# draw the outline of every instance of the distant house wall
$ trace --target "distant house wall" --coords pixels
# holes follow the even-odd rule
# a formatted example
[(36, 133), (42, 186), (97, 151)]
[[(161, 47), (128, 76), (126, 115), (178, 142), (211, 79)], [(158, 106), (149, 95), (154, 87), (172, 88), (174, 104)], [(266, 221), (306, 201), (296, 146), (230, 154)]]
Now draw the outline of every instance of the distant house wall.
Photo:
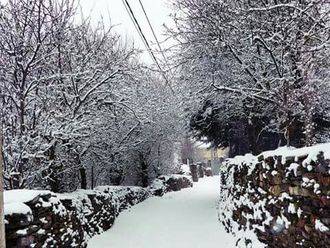
[(199, 152), (205, 161), (208, 161), (213, 160), (219, 158), (227, 157), (228, 155), (228, 148), (197, 148)]
[(213, 176), (214, 175), (218, 175), (219, 173), (220, 168), (220, 164), (224, 159), (224, 158), (228, 157), (228, 148), (223, 148), (225, 149), (219, 148), (211, 148), (209, 149), (200, 149), (200, 153), (201, 153), (204, 160), (205, 161), (207, 162), (212, 169)]

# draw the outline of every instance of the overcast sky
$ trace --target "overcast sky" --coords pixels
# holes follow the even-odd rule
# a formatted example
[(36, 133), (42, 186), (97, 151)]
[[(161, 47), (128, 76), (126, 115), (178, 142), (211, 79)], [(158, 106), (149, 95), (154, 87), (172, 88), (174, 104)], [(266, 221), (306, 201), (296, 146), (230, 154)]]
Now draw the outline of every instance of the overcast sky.
[[(80, 0), (80, 4), (84, 15), (91, 15), (93, 23), (97, 23), (102, 16), (106, 25), (110, 25), (110, 17), (111, 19), (111, 24), (119, 25), (114, 29), (129, 40), (134, 42), (135, 46), (141, 49), (145, 50), (145, 47), (142, 42), (140, 37), (135, 28), (123, 4), (122, 0)], [(141, 0), (147, 13), (159, 41), (163, 41), (165, 38), (164, 34), (165, 32), (163, 25), (171, 26), (171, 21), (169, 15), (171, 11), (171, 7), (170, 6), (171, 0)], [(135, 15), (139, 22), (144, 33), (150, 44), (153, 44), (153, 48), (156, 49), (155, 39), (154, 39), (138, 0), (128, 0), (129, 3), (133, 10)], [(151, 59), (146, 50), (143, 55), (143, 59), (150, 64)]]

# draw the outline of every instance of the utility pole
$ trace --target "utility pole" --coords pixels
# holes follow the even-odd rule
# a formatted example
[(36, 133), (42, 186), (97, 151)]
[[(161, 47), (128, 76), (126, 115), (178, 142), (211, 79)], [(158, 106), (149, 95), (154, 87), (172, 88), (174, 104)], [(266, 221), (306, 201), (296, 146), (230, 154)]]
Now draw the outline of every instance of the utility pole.
[(2, 155), (3, 149), (3, 139), (1, 131), (0, 132), (0, 246), (1, 248), (5, 248), (6, 246), (5, 239), (5, 235), (4, 216), (4, 209), (3, 190), (4, 192), (3, 183), (3, 159)]

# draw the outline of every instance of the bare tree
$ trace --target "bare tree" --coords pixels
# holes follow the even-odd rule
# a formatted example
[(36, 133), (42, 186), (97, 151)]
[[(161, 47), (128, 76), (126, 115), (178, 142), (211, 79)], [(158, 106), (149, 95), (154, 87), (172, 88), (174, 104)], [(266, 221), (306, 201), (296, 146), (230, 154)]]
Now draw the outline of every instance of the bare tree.
[(4, 189), (3, 184), (3, 162), (2, 151), (3, 153), (2, 144), (3, 136), (2, 138), (2, 133), (0, 130), (0, 247), (6, 248), (5, 239), (5, 234), (4, 215), (4, 204), (3, 193)]

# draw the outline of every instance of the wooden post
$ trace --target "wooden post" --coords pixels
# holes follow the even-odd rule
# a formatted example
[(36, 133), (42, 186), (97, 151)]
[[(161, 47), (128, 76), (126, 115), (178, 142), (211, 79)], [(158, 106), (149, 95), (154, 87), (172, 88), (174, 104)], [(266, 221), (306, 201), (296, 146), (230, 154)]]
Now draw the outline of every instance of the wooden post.
[(3, 141), (2, 134), (0, 130), (0, 246), (1, 248), (5, 248), (6, 244), (5, 243), (5, 235), (4, 216), (4, 208), (3, 191), (4, 191), (3, 184), (3, 159), (2, 155), (3, 149), (2, 150)]

